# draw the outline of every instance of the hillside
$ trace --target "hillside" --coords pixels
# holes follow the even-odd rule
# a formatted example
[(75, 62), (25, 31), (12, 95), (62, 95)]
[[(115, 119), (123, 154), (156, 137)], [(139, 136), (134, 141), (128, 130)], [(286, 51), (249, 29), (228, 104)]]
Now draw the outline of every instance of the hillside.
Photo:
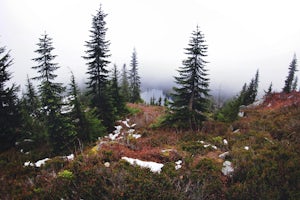
[(19, 147), (0, 154), (0, 191), (1, 199), (300, 199), (300, 107), (300, 94), (295, 92), (290, 94), (271, 94), (259, 105), (243, 108), (244, 116), (231, 124), (210, 120), (204, 123), (201, 131), (196, 133), (190, 132), (181, 132), (177, 133), (173, 130), (157, 128), (155, 125), (165, 113), (164, 107), (129, 104), (128, 106), (139, 111), (133, 115), (116, 122), (116, 130), (105, 137), (101, 138), (93, 145), (79, 150), (74, 155), (53, 157), (47, 160), (39, 154), (39, 158), (31, 153), (27, 153)]

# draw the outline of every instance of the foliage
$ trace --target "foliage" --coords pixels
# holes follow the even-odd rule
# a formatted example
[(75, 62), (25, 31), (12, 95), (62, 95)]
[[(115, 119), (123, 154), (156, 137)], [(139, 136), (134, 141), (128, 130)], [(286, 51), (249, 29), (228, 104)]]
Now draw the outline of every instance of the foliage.
[(259, 78), (259, 72), (257, 69), (257, 71), (254, 78), (252, 78), (248, 86), (245, 82), (242, 89), (239, 94), (239, 95), (227, 101), (219, 111), (215, 114), (214, 118), (219, 121), (224, 122), (231, 122), (235, 121), (238, 117), (238, 115), (241, 106), (246, 106), (252, 104), (255, 100), (257, 95)]
[(124, 64), (122, 69), (121, 76), (121, 81), (120, 92), (123, 97), (125, 102), (129, 102), (130, 98), (129, 82), (128, 77), (128, 73), (126, 68), (126, 64)]
[(129, 72), (130, 90), (130, 102), (132, 103), (136, 103), (141, 102), (140, 91), (140, 87), (141, 83), (139, 74), (138, 73), (138, 67), (137, 54), (135, 49), (134, 49), (132, 54), (130, 66), (131, 66), (131, 68)]
[(40, 80), (39, 90), (41, 98), (42, 114), (42, 118), (46, 126), (50, 142), (52, 146), (54, 152), (59, 152), (67, 149), (76, 134), (74, 127), (69, 118), (61, 112), (62, 104), (62, 94), (65, 89), (61, 83), (57, 83), (53, 82), (56, 77), (55, 71), (59, 68), (57, 64), (53, 62), (56, 56), (51, 54), (54, 49), (52, 45), (52, 38), (47, 36), (49, 35), (45, 34), (39, 39), (38, 48), (35, 52), (40, 56), (33, 59), (37, 64), (37, 65), (31, 68), (36, 69), (39, 75), (33, 78), (36, 80)]
[(231, 99), (226, 102), (225, 103), (221, 109), (215, 114), (215, 119), (222, 122), (232, 122), (236, 120), (238, 116), (238, 113), (240, 109), (241, 103), (240, 98), (234, 97), (236, 98)]
[(88, 88), (88, 93), (91, 97), (91, 107), (97, 108), (97, 116), (100, 117), (103, 122), (103, 125), (108, 128), (112, 128), (114, 122), (116, 118), (113, 107), (112, 102), (112, 98), (109, 89), (109, 82), (108, 78), (109, 70), (107, 69), (110, 62), (108, 61), (109, 53), (109, 41), (106, 40), (106, 31), (107, 31), (105, 19), (106, 15), (100, 7), (95, 16), (93, 16), (92, 23), (92, 27), (90, 31), (90, 40), (86, 42), (86, 48), (87, 46), (86, 55), (84, 57), (87, 61), (88, 70), (87, 73), (89, 75)]
[(68, 170), (64, 170), (58, 173), (58, 178), (62, 178), (65, 179), (70, 180), (74, 179), (74, 174), (70, 171)]
[(202, 121), (206, 118), (204, 113), (207, 111), (208, 105), (208, 92), (209, 80), (207, 77), (207, 69), (205, 69), (205, 65), (207, 62), (203, 59), (206, 55), (207, 49), (207, 45), (204, 44), (205, 42), (203, 35), (197, 25), (197, 29), (193, 33), (188, 48), (186, 48), (187, 59), (183, 61), (183, 66), (178, 70), (179, 76), (174, 78), (178, 86), (174, 88), (174, 92), (172, 95), (174, 101), (171, 105), (171, 109), (173, 112), (170, 117), (171, 123), (176, 123), (182, 128), (189, 128), (193, 130), (199, 130), (200, 125)]
[(256, 98), (258, 89), (259, 76), (259, 72), (257, 69), (257, 71), (254, 78), (252, 78), (247, 88), (244, 87), (241, 93), (241, 97), (240, 95), (241, 101), (241, 105), (245, 105), (246, 106), (251, 104), (254, 103), (254, 102)]
[(119, 73), (116, 65), (114, 65), (110, 86), (110, 90), (112, 97), (112, 104), (115, 110), (115, 114), (117, 115), (117, 118), (120, 117), (126, 113), (125, 103), (124, 98), (121, 93), (121, 89), (119, 83)]
[(21, 117), (19, 112), (19, 108), (17, 95), (18, 87), (14, 84), (10, 87), (6, 86), (7, 82), (11, 80), (11, 75), (7, 69), (12, 65), (13, 60), (10, 58), (10, 52), (5, 53), (5, 47), (0, 47), (0, 105), (0, 119), (1, 123), (0, 128), (0, 151), (12, 147), (15, 143), (18, 136), (18, 129), (20, 126), (21, 121)]
[(297, 62), (296, 55), (294, 55), (293, 59), (290, 64), (288, 70), (289, 68), (289, 72), (287, 77), (286, 78), (284, 88), (282, 89), (284, 93), (289, 93), (291, 92), (293, 88), (292, 89), (293, 85), (293, 80), (294, 82), (295, 80), (294, 85), (297, 85), (297, 83), (295, 79), (294, 81), (295, 77), (295, 72), (299, 71), (297, 69)]

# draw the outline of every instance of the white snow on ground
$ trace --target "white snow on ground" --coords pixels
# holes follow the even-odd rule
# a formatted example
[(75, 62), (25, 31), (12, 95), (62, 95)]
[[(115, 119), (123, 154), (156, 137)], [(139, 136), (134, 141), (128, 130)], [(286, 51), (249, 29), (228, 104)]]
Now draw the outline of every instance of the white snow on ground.
[(113, 131), (113, 133), (111, 133), (107, 136), (106, 137), (112, 140), (116, 140), (121, 134), (122, 126), (120, 125), (116, 126), (115, 127), (116, 130)]
[(114, 134), (110, 133), (107, 137), (111, 139), (112, 140), (116, 140), (116, 138), (121, 134)]
[(48, 158), (46, 158), (38, 161), (34, 164), (36, 167), (40, 167), (46, 163), (46, 161), (51, 160)]
[(225, 159), (225, 157), (229, 155), (229, 154), (228, 150), (227, 152), (225, 152), (219, 155), (219, 158)]
[(242, 111), (241, 110), (238, 114), (239, 117), (244, 117), (244, 112)]
[(222, 173), (226, 176), (231, 175), (232, 172), (234, 172), (234, 170), (232, 166), (232, 163), (229, 161), (225, 161), (223, 162)]
[(223, 139), (223, 143), (224, 145), (228, 145), (228, 143), (227, 139)]
[[(30, 161), (25, 162), (24, 165), (25, 167), (30, 166), (35, 167), (33, 166), (38, 167), (42, 167), (40, 166), (45, 165), (46, 162), (52, 159), (46, 158), (42, 159), (37, 161), (38, 162), (33, 163)], [(62, 158), (67, 160), (70, 161), (74, 160), (74, 154), (71, 154), (67, 156), (62, 156)]]
[(130, 128), (130, 127), (129, 123), (128, 125), (129, 119), (125, 119), (127, 120), (121, 122), (128, 128)]
[[(218, 149), (217, 146), (213, 145), (208, 143), (209, 144), (204, 144), (203, 147), (206, 148), (211, 147), (216, 150)], [(203, 141), (202, 145), (204, 143)], [(201, 140), (200, 142), (202, 142)]]
[(119, 126), (115, 126), (115, 129), (117, 129), (113, 132), (116, 134), (120, 134), (122, 127), (123, 126), (117, 125)]
[(141, 134), (130, 134), (130, 136), (136, 139), (140, 138), (141, 136)]
[(211, 144), (202, 140), (201, 141), (197, 141), (202, 144), (203, 144), (203, 147), (206, 148), (211, 147), (216, 150), (218, 149), (217, 146)]
[(215, 145), (211, 145), (213, 149), (217, 150), (217, 147)]
[(28, 166), (32, 166), (33, 168), (34, 164), (29, 161), (28, 161), (24, 163), (24, 166), (27, 167)]
[(69, 160), (69, 161), (74, 160), (74, 154), (71, 154), (67, 156), (63, 156), (64, 159)]
[(130, 129), (126, 132), (129, 134), (132, 134), (136, 131), (134, 129)]
[(150, 161), (144, 161), (137, 159), (125, 157), (122, 157), (121, 159), (126, 161), (130, 163), (132, 165), (137, 165), (143, 168), (149, 168), (151, 172), (156, 173), (160, 173), (163, 166), (164, 166), (163, 164)]
[(175, 162), (176, 166), (175, 165), (175, 170), (177, 170), (183, 167), (182, 166), (181, 163), (182, 165), (182, 160), (179, 160)]

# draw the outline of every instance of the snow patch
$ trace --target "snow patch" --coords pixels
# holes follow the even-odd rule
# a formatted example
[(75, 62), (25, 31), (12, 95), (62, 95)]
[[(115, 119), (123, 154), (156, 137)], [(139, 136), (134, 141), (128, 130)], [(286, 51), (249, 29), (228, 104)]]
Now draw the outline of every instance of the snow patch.
[(238, 114), (239, 117), (244, 117), (244, 114), (246, 114), (242, 111), (241, 110)]
[(127, 120), (121, 122), (128, 128), (130, 128), (130, 127), (129, 123), (128, 125), (129, 119), (125, 119)]
[(183, 167), (182, 166), (181, 163), (182, 165), (182, 160), (179, 160), (175, 162), (176, 166), (175, 165), (175, 170), (177, 170)]
[(141, 136), (141, 134), (130, 134), (130, 136), (136, 139), (140, 138)]
[(63, 156), (63, 158), (70, 161), (74, 160), (74, 154), (71, 154), (67, 156)]
[(132, 134), (136, 131), (134, 129), (130, 129), (126, 132), (129, 134)]
[(234, 172), (234, 168), (232, 167), (232, 163), (229, 161), (224, 161), (223, 164), (222, 171), (223, 175), (227, 176), (230, 175)]
[(32, 166), (33, 168), (34, 164), (32, 162), (28, 161), (24, 163), (24, 165), (25, 167), (30, 166)]
[(229, 155), (229, 154), (228, 150), (227, 152), (225, 152), (219, 155), (219, 158), (224, 159), (225, 159), (225, 157)]
[(120, 134), (122, 127), (121, 125), (117, 125), (119, 126), (115, 126), (115, 129), (117, 129), (113, 132), (116, 134)]
[(224, 145), (228, 145), (228, 143), (227, 139), (223, 139), (223, 143)]
[(240, 129), (237, 129), (233, 131), (233, 133), (237, 133), (240, 132)]
[(217, 146), (213, 145), (211, 145), (212, 148), (216, 150), (217, 150)]
[(164, 166), (163, 164), (150, 161), (144, 161), (137, 159), (125, 157), (122, 157), (121, 159), (126, 161), (130, 163), (132, 165), (137, 165), (143, 168), (149, 168), (151, 172), (156, 173), (160, 173), (163, 166)]
[(41, 167), (42, 165), (46, 165), (44, 164), (49, 160), (51, 160), (49, 158), (45, 158), (45, 159), (40, 160), (35, 163), (34, 165), (37, 167)]

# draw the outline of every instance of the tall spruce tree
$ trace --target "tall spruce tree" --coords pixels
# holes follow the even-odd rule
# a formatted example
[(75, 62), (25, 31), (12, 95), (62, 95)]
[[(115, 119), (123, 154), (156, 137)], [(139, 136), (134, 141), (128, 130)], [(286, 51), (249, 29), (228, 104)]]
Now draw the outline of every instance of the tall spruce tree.
[(297, 91), (298, 81), (298, 76), (296, 76), (293, 82), (292, 87), (292, 91)]
[(77, 138), (84, 142), (88, 142), (93, 141), (104, 134), (105, 130), (100, 120), (98, 120), (94, 113), (94, 110), (89, 109), (85, 109), (85, 107), (81, 101), (80, 98), (80, 92), (74, 77), (73, 73), (72, 72), (71, 79), (70, 87), (69, 92), (70, 104), (69, 106), (73, 109), (70, 113), (70, 117), (75, 126), (77, 134)]
[(28, 138), (34, 139), (36, 142), (47, 141), (47, 139), (46, 128), (43, 120), (40, 119), (42, 118), (41, 111), (41, 105), (40, 100), (34, 86), (31, 81), (31, 80), (27, 75), (27, 80), (26, 89), (21, 100), (21, 104), (22, 124), (22, 136)]
[(111, 82), (110, 89), (113, 101), (113, 106), (115, 109), (116, 113), (118, 116), (119, 117), (123, 114), (125, 113), (125, 102), (123, 97), (121, 94), (121, 90), (119, 84), (119, 73), (117, 69), (117, 65), (115, 64), (113, 68)]
[(121, 78), (121, 85), (120, 92), (122, 96), (123, 97), (125, 102), (129, 102), (130, 97), (129, 84), (128, 77), (127, 73), (126, 64), (124, 64), (122, 69)]
[(87, 60), (88, 69), (87, 74), (89, 75), (88, 88), (88, 94), (91, 95), (91, 106), (97, 108), (98, 116), (103, 120), (103, 124), (110, 128), (114, 125), (115, 115), (114, 110), (112, 104), (112, 99), (109, 90), (109, 82), (108, 77), (109, 73), (108, 66), (109, 63), (108, 58), (110, 56), (109, 52), (109, 48), (110, 42), (106, 40), (106, 31), (107, 31), (105, 19), (106, 15), (103, 11), (100, 4), (100, 7), (95, 16), (93, 16), (92, 23), (92, 27), (90, 31), (90, 40), (86, 42), (86, 48), (87, 46), (86, 54), (83, 58)]
[(255, 100), (257, 95), (258, 90), (259, 76), (259, 70), (257, 70), (257, 71), (254, 78), (252, 78), (246, 90), (245, 90), (244, 86), (241, 94), (242, 98), (241, 105), (249, 105), (253, 103), (254, 103)]
[(8, 69), (12, 64), (12, 60), (10, 56), (9, 52), (5, 52), (5, 47), (0, 47), (0, 150), (4, 150), (13, 146), (14, 146), (16, 140), (18, 136), (18, 129), (20, 126), (20, 117), (18, 101), (17, 95), (18, 87), (14, 84), (10, 87), (6, 86), (6, 83), (11, 80), (11, 75)]
[(173, 119), (180, 127), (185, 128), (189, 128), (193, 130), (198, 130), (200, 126), (202, 121), (206, 118), (204, 113), (208, 110), (209, 84), (209, 80), (206, 67), (205, 67), (207, 62), (203, 59), (207, 54), (207, 46), (205, 43), (204, 35), (201, 32), (197, 25), (196, 31), (192, 31), (192, 36), (186, 50), (187, 59), (183, 61), (183, 66), (178, 70), (179, 76), (175, 77), (175, 81), (178, 86), (174, 88), (174, 92), (172, 95), (173, 99), (173, 103), (171, 104), (171, 108), (173, 111), (172, 121)]
[(140, 92), (140, 87), (141, 83), (139, 74), (138, 73), (138, 67), (137, 54), (135, 49), (134, 48), (132, 55), (130, 65), (131, 67), (129, 76), (130, 84), (130, 102), (135, 103), (139, 102), (141, 101)]
[(41, 106), (39, 98), (34, 86), (33, 85), (30, 79), (27, 74), (27, 78), (26, 91), (24, 94), (24, 98), (26, 109), (29, 113), (31, 116), (35, 117), (39, 117), (40, 111)]
[(58, 64), (53, 62), (56, 56), (51, 54), (54, 49), (52, 45), (52, 38), (45, 34), (39, 39), (39, 43), (37, 43), (38, 49), (35, 51), (39, 56), (33, 59), (31, 59), (37, 63), (37, 65), (31, 68), (36, 69), (39, 75), (32, 79), (40, 80), (39, 91), (41, 98), (41, 102), (44, 120), (46, 125), (49, 137), (50, 142), (52, 145), (54, 152), (58, 152), (65, 149), (69, 144), (71, 139), (75, 133), (73, 127), (68, 118), (64, 116), (61, 112), (62, 104), (62, 94), (65, 90), (61, 83), (55, 83), (54, 81), (57, 76), (54, 72), (59, 68)]
[(293, 59), (291, 62), (288, 69), (289, 69), (289, 72), (287, 78), (286, 76), (285, 85), (283, 89), (283, 92), (288, 93), (290, 93), (292, 89), (292, 85), (294, 80), (295, 75), (295, 72), (299, 71), (297, 69), (297, 59), (295, 53)]

